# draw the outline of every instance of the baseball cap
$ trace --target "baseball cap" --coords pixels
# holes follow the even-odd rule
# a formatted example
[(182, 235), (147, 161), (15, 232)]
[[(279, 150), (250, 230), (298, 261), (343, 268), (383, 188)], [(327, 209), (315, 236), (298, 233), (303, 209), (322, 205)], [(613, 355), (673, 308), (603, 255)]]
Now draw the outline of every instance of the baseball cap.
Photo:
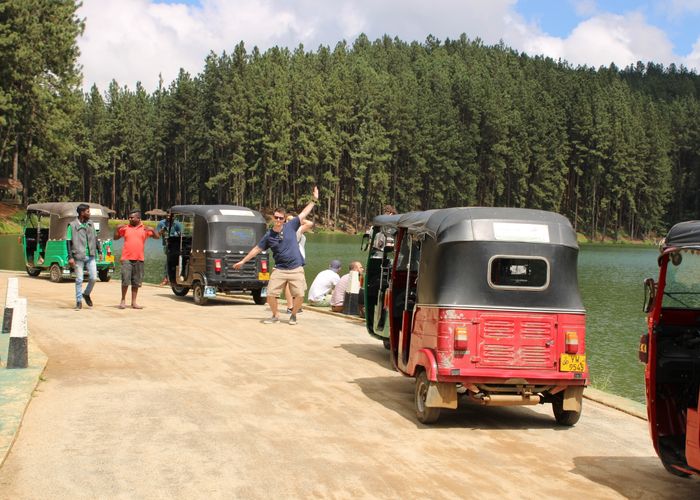
[(342, 265), (340, 261), (335, 259), (330, 262), (329, 268), (335, 271), (339, 271), (341, 269)]

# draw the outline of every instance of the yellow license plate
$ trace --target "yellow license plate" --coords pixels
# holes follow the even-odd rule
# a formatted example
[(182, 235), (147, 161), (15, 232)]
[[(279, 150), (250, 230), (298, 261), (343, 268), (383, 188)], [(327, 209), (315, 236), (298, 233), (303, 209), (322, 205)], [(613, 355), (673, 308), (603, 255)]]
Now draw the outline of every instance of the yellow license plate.
[(114, 255), (106, 255), (104, 261), (105, 259), (105, 262), (113, 263), (114, 261)]
[(570, 354), (561, 354), (559, 370), (565, 372), (586, 372), (586, 355)]
[(270, 278), (270, 273), (265, 273), (259, 272), (258, 275), (258, 280), (269, 280)]

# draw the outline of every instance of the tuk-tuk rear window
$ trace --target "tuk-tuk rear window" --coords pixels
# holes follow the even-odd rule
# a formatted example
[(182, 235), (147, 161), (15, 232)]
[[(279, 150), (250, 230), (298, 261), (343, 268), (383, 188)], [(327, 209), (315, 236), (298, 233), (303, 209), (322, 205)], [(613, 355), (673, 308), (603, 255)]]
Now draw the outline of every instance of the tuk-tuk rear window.
[(254, 246), (257, 242), (256, 236), (254, 228), (237, 226), (227, 226), (226, 231), (226, 242), (228, 246), (239, 246), (250, 247)]
[(496, 256), (491, 258), (489, 265), (489, 285), (494, 288), (537, 290), (542, 290), (548, 287), (549, 281), (549, 264), (547, 260), (541, 257), (505, 256)]

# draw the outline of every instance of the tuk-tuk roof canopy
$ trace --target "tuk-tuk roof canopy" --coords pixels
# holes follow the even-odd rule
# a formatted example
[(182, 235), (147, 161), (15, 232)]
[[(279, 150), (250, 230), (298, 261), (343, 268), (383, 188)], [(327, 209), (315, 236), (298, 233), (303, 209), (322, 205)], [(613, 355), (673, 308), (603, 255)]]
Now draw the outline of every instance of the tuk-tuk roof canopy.
[(669, 231), (662, 243), (662, 250), (673, 248), (693, 247), (700, 248), (700, 221), (686, 221), (674, 225)]
[(116, 212), (109, 208), (96, 203), (84, 202), (47, 202), (45, 203), (38, 203), (27, 205), (27, 212), (34, 212), (57, 216), (61, 218), (73, 218), (77, 217), (77, 206), (83, 203), (89, 205), (91, 209), (95, 208), (101, 210), (102, 216), (107, 217)]
[(457, 241), (514, 241), (555, 244), (578, 248), (575, 231), (566, 217), (552, 212), (531, 209), (492, 207), (457, 207), (422, 211), (393, 215), (381, 215), (374, 218), (372, 224), (376, 226), (403, 227), (408, 228), (409, 233), (428, 236), (440, 242)]
[(236, 222), (265, 223), (265, 219), (260, 212), (242, 206), (222, 205), (178, 205), (171, 207), (170, 211), (175, 214), (188, 214), (201, 216), (209, 222)]

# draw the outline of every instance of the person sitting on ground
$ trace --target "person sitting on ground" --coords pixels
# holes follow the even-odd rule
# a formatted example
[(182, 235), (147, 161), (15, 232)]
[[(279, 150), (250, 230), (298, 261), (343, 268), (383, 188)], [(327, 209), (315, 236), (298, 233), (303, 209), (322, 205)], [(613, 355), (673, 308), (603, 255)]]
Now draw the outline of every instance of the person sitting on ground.
[[(350, 284), (351, 276), (351, 271), (356, 271), (360, 276), (364, 271), (362, 264), (358, 261), (352, 261), (349, 266), (349, 272), (342, 276), (333, 291), (330, 302), (332, 312), (344, 312), (344, 306), (345, 294)], [(363, 308), (364, 294), (360, 293), (358, 299), (361, 311)]]
[(331, 292), (340, 280), (339, 272), (342, 266), (340, 260), (332, 260), (329, 265), (329, 269), (320, 272), (316, 277), (309, 288), (308, 301), (310, 305), (325, 307), (330, 306)]

